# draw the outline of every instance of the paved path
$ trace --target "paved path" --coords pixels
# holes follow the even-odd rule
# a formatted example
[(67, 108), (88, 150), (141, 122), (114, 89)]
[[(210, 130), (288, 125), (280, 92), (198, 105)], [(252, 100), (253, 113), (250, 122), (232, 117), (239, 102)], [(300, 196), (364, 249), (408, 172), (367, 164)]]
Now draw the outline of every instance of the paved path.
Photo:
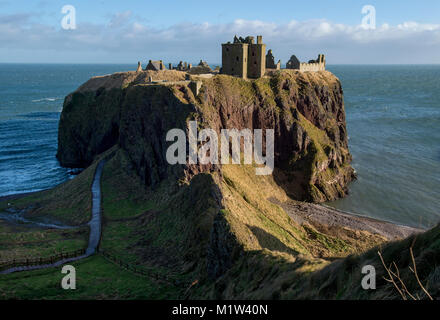
[(88, 224), (90, 227), (90, 234), (89, 238), (88, 247), (83, 255), (58, 261), (51, 264), (47, 264), (34, 266), (17, 267), (1, 271), (0, 274), (7, 274), (20, 271), (25, 271), (41, 269), (60, 266), (66, 263), (83, 259), (92, 255), (96, 252), (100, 240), (101, 234), (101, 193), (100, 182), (104, 165), (106, 160), (101, 160), (96, 169), (94, 178), (92, 186), (92, 217)]

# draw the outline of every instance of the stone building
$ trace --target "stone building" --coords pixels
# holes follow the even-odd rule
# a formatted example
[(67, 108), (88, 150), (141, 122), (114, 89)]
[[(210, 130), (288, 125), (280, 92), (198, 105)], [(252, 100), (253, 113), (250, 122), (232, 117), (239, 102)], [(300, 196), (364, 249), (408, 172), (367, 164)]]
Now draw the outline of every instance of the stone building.
[[(186, 66), (185, 68), (184, 65), (182, 61), (180, 61), (176, 68), (176, 70), (182, 71), (186, 70)], [(185, 63), (186, 65), (186, 62)]]
[(139, 60), (136, 72), (141, 72), (142, 70), (141, 62)]
[(188, 73), (193, 74), (205, 74), (212, 73), (212, 70), (208, 63), (202, 60), (200, 60), (200, 63), (196, 66), (193, 67), (188, 70)]
[(275, 64), (275, 59), (272, 53), (272, 51), (273, 50), (269, 49), (267, 54), (266, 57), (266, 69), (273, 69), (280, 70), (281, 68), (281, 60), (277, 60), (279, 61)]
[(198, 65), (199, 66), (203, 67), (210, 68), (207, 62), (202, 60), (201, 59)]
[(180, 61), (176, 67), (173, 69), (180, 71), (187, 71), (191, 70), (192, 66), (192, 65), (193, 64), (189, 63), (186, 62)]
[(266, 67), (266, 46), (262, 41), (262, 36), (257, 36), (257, 42), (256, 44), (253, 37), (249, 36), (244, 39), (242, 37), (238, 38), (235, 35), (233, 43), (229, 42), (222, 45), (222, 73), (230, 75), (237, 76), (244, 78), (259, 78), (264, 76)]
[(298, 58), (294, 55), (292, 55), (289, 60), (286, 64), (286, 69), (299, 69), (301, 64)]
[(151, 60), (150, 59), (148, 64), (145, 70), (151, 70), (155, 71), (166, 70), (166, 68), (162, 60), (155, 61)]
[(317, 59), (315, 60), (311, 60), (310, 59), (308, 63), (301, 63), (295, 55), (292, 55), (289, 61), (287, 62), (286, 67), (288, 69), (295, 69), (301, 71), (312, 71), (314, 72), (319, 71), (323, 71), (325, 70), (326, 62), (325, 57), (323, 54), (319, 54)]

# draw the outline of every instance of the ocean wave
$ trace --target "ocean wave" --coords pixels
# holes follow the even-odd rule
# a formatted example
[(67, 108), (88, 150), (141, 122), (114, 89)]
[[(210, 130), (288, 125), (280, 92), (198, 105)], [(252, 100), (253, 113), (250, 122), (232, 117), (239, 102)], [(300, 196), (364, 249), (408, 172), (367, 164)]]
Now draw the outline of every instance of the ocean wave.
[(33, 118), (34, 117), (29, 117), (21, 116), (23, 117), (19, 117), (15, 118), (18, 120), (27, 121), (46, 121), (44, 122), (54, 121), (58, 122), (59, 120), (60, 119), (46, 118), (39, 117)]
[(54, 120), (58, 121), (60, 116), (60, 112), (48, 111), (44, 112), (32, 112), (25, 114), (20, 114), (16, 116), (18, 121), (19, 120)]
[(0, 198), (4, 197), (13, 196), (24, 194), (32, 193), (40, 191), (45, 190), (44, 188), (28, 188), (30, 189), (26, 189), (14, 190), (10, 191), (0, 192)]
[(52, 102), (57, 100), (61, 100), (62, 99), (61, 97), (57, 97), (53, 98), (51, 97), (47, 97), (49, 98), (45, 98), (32, 100), (32, 102), (39, 102), (48, 101)]

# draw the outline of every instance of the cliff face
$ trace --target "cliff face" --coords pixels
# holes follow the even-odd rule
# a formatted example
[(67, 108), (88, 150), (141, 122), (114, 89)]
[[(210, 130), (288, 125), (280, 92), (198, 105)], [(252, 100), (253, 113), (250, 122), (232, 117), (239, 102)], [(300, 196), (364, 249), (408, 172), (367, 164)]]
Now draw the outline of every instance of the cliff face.
[(349, 164), (352, 160), (348, 150), (342, 89), (338, 79), (329, 72), (313, 73), (301, 73), (285, 71), (273, 73), (270, 77), (250, 82), (221, 75), (207, 82), (198, 98), (203, 119), (209, 127), (218, 131), (223, 128), (275, 129), (275, 165), (274, 178), (293, 199), (322, 202), (344, 196), (346, 192), (346, 187), (353, 177), (353, 171)]
[[(87, 167), (96, 156), (119, 142), (120, 121), (124, 103), (126, 103), (126, 88), (131, 84), (145, 83), (151, 75), (155, 79), (162, 79), (171, 81), (182, 80), (186, 77), (183, 72), (172, 71), (162, 72), (126, 72), (105, 76), (93, 77), (74, 92), (68, 95), (65, 99), (59, 125), (57, 157), (62, 165), (68, 167)], [(134, 96), (128, 96), (127, 100), (133, 100)]]
[[(165, 156), (169, 143), (165, 139), (167, 131), (174, 128), (186, 129), (189, 120), (197, 120), (200, 128), (213, 128), (219, 135), (221, 129), (275, 129), (275, 169), (273, 175), (276, 182), (294, 199), (320, 202), (344, 196), (349, 182), (353, 177), (353, 171), (350, 165), (351, 157), (348, 151), (342, 88), (338, 79), (329, 72), (305, 73), (283, 71), (273, 73), (268, 77), (252, 81), (248, 81), (220, 74), (210, 79), (200, 79), (204, 84), (197, 98), (185, 83), (149, 85), (144, 82), (150, 73), (144, 72), (140, 75), (125, 73), (104, 77), (94, 78), (66, 98), (60, 122), (58, 158), (63, 166), (84, 167), (91, 163), (96, 155), (117, 144), (126, 151), (137, 173), (147, 186), (155, 186), (162, 180), (171, 176), (189, 181), (196, 173), (221, 171), (218, 165), (188, 165), (168, 166)], [(167, 72), (153, 73), (153, 79), (164, 79), (179, 80), (184, 78), (183, 73), (175, 72), (171, 75)]]
[(59, 124), (57, 157), (62, 165), (68, 167), (86, 167), (92, 163), (94, 157), (118, 143), (119, 135), (120, 111), (120, 104), (124, 98), (124, 91), (119, 89), (114, 89), (106, 91), (103, 88), (96, 91), (89, 91), (82, 93), (77, 92), (66, 97)]

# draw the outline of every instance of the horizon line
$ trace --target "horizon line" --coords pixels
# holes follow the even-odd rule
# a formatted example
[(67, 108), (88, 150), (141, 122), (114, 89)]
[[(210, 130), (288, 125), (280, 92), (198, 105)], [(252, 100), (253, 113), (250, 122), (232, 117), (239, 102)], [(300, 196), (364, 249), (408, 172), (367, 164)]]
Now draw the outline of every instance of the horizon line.
[[(0, 64), (17, 64), (30, 65), (34, 64), (55, 65), (132, 65), (137, 66), (137, 62), (133, 63), (129, 62), (4, 62), (0, 61)], [(420, 65), (440, 65), (440, 63), (333, 63), (331, 64), (327, 63), (326, 66), (333, 66), (348, 65), (346, 66), (355, 65), (357, 66), (362, 65), (368, 66), (387, 65), (403, 66)], [(221, 63), (207, 63), (211, 65), (221, 66)], [(197, 62), (187, 62), (193, 64)], [(172, 63), (173, 65), (179, 63)]]

